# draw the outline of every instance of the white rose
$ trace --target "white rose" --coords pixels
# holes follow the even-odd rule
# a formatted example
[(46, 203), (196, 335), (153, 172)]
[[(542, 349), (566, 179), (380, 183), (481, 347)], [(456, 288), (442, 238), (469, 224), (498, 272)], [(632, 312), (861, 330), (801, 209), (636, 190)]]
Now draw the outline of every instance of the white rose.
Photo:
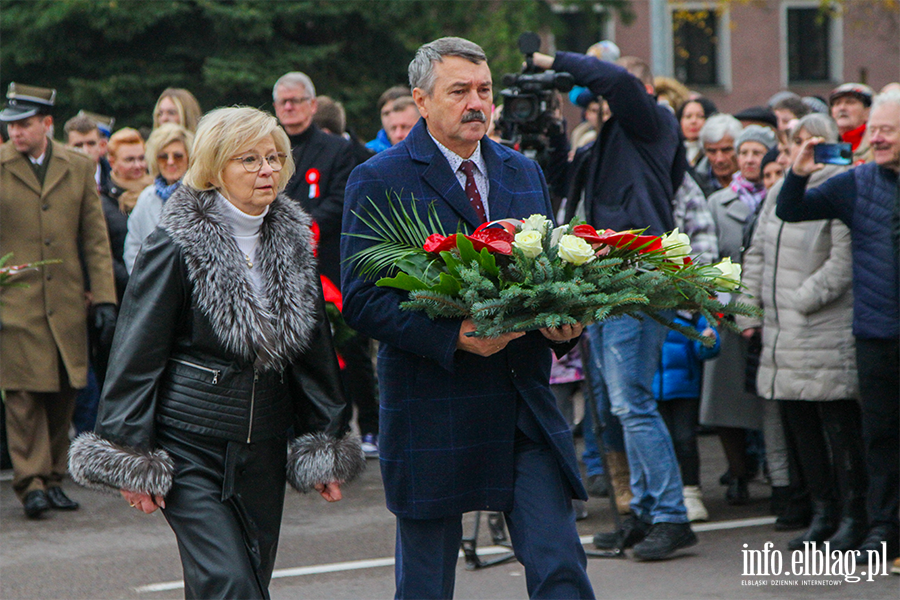
[(586, 241), (579, 237), (567, 234), (562, 236), (559, 242), (558, 247), (559, 256), (565, 261), (577, 266), (589, 262), (595, 258), (594, 251), (592, 247)]
[(687, 234), (682, 233), (676, 228), (670, 234), (662, 236), (662, 247), (665, 252), (667, 259), (678, 264), (684, 264), (684, 259), (690, 255), (692, 248), (690, 244), (690, 240)]
[(530, 231), (537, 231), (542, 234), (543, 234), (548, 223), (548, 220), (542, 214), (534, 214), (522, 221), (521, 232)]
[(714, 280), (716, 284), (724, 288), (733, 290), (739, 287), (741, 279), (741, 264), (732, 263), (731, 258), (726, 258), (713, 266), (719, 270), (722, 275)]
[(530, 258), (534, 258), (540, 254), (543, 250), (542, 243), (543, 235), (535, 230), (528, 230), (517, 233), (514, 237), (513, 246), (521, 250), (526, 257)]

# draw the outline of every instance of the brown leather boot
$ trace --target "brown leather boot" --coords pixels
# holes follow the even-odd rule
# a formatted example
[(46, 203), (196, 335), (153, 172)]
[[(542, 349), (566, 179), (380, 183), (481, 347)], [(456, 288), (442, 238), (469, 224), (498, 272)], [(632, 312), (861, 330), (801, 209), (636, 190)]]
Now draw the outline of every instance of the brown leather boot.
[(626, 454), (623, 452), (609, 452), (606, 456), (610, 477), (614, 491), (616, 505), (619, 513), (624, 515), (630, 513), (630, 503), (633, 497), (630, 486), (630, 470)]

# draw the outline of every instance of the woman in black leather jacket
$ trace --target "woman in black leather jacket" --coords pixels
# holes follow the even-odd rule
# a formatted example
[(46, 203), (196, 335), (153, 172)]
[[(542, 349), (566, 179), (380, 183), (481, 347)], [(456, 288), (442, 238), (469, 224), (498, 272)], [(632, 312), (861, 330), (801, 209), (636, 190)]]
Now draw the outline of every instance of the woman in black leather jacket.
[(130, 505), (148, 514), (161, 507), (179, 542), (187, 598), (266, 598), (275, 559), (286, 481), (303, 493), (315, 489), (328, 501), (341, 500), (340, 484), (354, 478), (365, 462), (357, 440), (347, 436), (349, 413), (340, 389), (339, 373), (311, 244), (310, 217), (280, 192), (294, 170), (287, 137), (273, 116), (252, 108), (223, 108), (205, 115), (198, 128), (184, 185), (167, 201), (159, 227), (145, 240), (134, 267), (121, 310), (95, 432), (77, 437), (70, 450), (70, 470), (75, 481), (92, 488), (120, 491)]

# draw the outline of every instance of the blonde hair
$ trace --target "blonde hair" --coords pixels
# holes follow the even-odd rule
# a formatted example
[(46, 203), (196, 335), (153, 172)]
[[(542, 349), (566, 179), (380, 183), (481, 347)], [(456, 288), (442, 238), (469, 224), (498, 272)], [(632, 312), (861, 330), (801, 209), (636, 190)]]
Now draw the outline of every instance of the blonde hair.
[(144, 146), (144, 140), (140, 134), (136, 129), (126, 127), (115, 132), (110, 138), (107, 146), (109, 155), (115, 159), (118, 149), (124, 145), (139, 145)]
[(146, 142), (145, 153), (147, 158), (148, 168), (151, 175), (155, 178), (160, 175), (157, 158), (158, 153), (171, 143), (178, 141), (183, 142), (186, 152), (187, 157), (189, 160), (191, 146), (193, 142), (194, 134), (183, 127), (172, 123), (165, 123), (152, 131)]
[(221, 177), (230, 159), (270, 135), (279, 153), (286, 154), (285, 163), (280, 173), (278, 192), (282, 191), (293, 174), (295, 168), (291, 153), (290, 143), (287, 135), (272, 115), (259, 109), (243, 106), (214, 109), (201, 118), (190, 151), (191, 161), (187, 172), (183, 178), (185, 184), (197, 190), (206, 190), (223, 187)]
[(175, 104), (179, 117), (180, 123), (184, 128), (191, 132), (195, 132), (202, 114), (202, 111), (198, 102), (194, 96), (188, 90), (180, 88), (167, 88), (162, 92), (155, 105), (153, 111), (153, 123), (154, 129), (159, 127), (158, 116), (159, 107), (163, 99), (168, 98)]

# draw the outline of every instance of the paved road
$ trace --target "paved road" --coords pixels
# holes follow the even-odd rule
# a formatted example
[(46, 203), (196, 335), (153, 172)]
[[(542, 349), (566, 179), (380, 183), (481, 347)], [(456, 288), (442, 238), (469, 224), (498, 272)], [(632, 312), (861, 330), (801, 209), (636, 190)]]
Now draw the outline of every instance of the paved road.
[[(73, 513), (55, 513), (39, 523), (25, 519), (6, 476), (0, 483), (0, 597), (4, 600), (37, 599), (128, 599), (149, 600), (182, 598), (180, 565), (174, 538), (161, 515), (144, 516), (129, 508), (123, 500), (67, 485), (70, 495), (82, 503), (82, 509)], [(752, 503), (742, 507), (726, 506), (717, 478), (725, 467), (716, 438), (705, 436), (700, 438), (705, 493), (712, 522), (695, 526), (701, 543), (671, 560), (655, 563), (639, 563), (631, 559), (590, 559), (588, 570), (598, 598), (633, 599), (795, 599), (900, 599), (900, 576), (879, 576), (853, 583), (841, 577), (790, 576), (743, 577), (743, 549), (760, 550), (771, 541), (788, 569), (792, 565), (785, 544), (792, 534), (773, 531), (767, 512), (768, 487), (760, 481), (751, 482)], [(386, 511), (378, 466), (372, 461), (362, 479), (346, 489), (345, 501), (329, 505), (317, 497), (288, 493), (272, 595), (275, 600), (389, 599), (393, 594), (393, 517)], [(470, 572), (460, 559), (456, 591), (457, 599), (501, 599), (526, 597), (523, 567), (514, 562)], [(606, 500), (592, 499), (589, 504), (590, 517), (578, 524), (584, 538), (611, 526), (611, 514)], [(473, 520), (467, 517), (467, 531)]]

